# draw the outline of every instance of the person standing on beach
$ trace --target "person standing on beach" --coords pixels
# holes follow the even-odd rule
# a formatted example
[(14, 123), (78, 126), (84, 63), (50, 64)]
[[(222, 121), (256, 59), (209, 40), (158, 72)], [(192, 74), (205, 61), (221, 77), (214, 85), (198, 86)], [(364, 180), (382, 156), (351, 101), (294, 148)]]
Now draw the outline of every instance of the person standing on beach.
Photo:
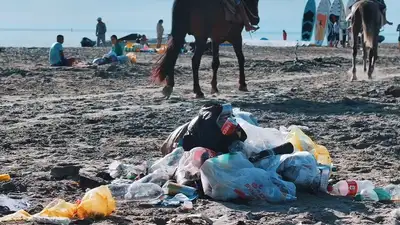
[(340, 38), (340, 29), (339, 25), (337, 21), (335, 21), (333, 28), (334, 36), (333, 38), (334, 42), (334, 46), (337, 48)]
[(100, 41), (103, 48), (105, 45), (105, 38), (107, 30), (106, 25), (102, 20), (102, 19), (100, 16), (97, 20), (98, 22), (96, 26), (97, 45), (97, 47), (100, 47)]
[(65, 58), (63, 51), (63, 47), (62, 45), (64, 42), (64, 38), (62, 35), (58, 35), (57, 37), (57, 41), (51, 46), (49, 54), (49, 62), (51, 66), (72, 66), (72, 65), (75, 61), (75, 59), (73, 58), (68, 58), (70, 59)]
[(158, 21), (156, 29), (157, 31), (157, 44), (156, 48), (160, 48), (161, 47), (162, 39), (164, 32), (163, 21), (162, 19)]
[(400, 23), (397, 27), (397, 32), (399, 32), (398, 43), (398, 47), (400, 50)]
[(287, 39), (287, 33), (284, 29), (283, 31), (283, 40), (286, 41)]

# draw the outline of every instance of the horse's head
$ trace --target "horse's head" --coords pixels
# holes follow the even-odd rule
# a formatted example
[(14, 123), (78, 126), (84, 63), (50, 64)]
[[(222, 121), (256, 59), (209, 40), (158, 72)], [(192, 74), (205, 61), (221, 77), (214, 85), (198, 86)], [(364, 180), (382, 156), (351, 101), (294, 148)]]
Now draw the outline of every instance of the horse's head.
[(258, 9), (258, 6), (259, 0), (243, 0), (245, 3), (245, 7), (248, 14), (249, 19), (252, 25), (258, 25), (260, 21)]

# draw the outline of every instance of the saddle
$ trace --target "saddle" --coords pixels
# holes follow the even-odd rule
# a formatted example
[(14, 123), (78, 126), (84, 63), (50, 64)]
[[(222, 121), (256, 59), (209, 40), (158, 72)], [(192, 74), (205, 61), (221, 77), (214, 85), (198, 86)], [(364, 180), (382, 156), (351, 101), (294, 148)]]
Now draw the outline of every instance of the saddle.
[(228, 22), (232, 22), (234, 23), (241, 22), (241, 17), (238, 15), (237, 10), (237, 5), (236, 0), (222, 0), (223, 4), (224, 4), (225, 18)]
[[(346, 16), (346, 21), (351, 21), (351, 20), (353, 17), (357, 9), (362, 2), (363, 1), (358, 1), (351, 6), (351, 11), (347, 17)], [(382, 28), (385, 24), (386, 26), (386, 19), (382, 11), (381, 12), (380, 14), (381, 18), (381, 26)]]

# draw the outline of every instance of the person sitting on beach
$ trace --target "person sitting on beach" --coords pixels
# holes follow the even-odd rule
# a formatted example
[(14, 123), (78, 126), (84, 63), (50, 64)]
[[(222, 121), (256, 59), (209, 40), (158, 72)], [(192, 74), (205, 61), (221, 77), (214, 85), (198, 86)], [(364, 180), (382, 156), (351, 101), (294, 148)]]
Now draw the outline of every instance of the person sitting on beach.
[(75, 61), (75, 59), (74, 58), (70, 58), (68, 59), (64, 57), (63, 48), (62, 44), (64, 43), (64, 38), (62, 35), (58, 35), (57, 38), (57, 42), (56, 42), (51, 46), (49, 54), (49, 61), (51, 66), (72, 66), (72, 65)]
[(112, 35), (111, 38), (112, 47), (112, 51), (118, 56), (124, 55), (123, 54), (123, 49), (116, 35)]
[(141, 37), (140, 42), (141, 45), (148, 45), (148, 40), (146, 36), (146, 35), (143, 34)]

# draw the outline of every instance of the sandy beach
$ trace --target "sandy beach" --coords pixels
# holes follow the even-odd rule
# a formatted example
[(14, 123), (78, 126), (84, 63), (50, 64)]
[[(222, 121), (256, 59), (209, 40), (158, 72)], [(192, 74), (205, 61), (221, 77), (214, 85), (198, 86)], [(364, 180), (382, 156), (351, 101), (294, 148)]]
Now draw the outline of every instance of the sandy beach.
[[(191, 55), (180, 55), (176, 68), (176, 84), (173, 95), (169, 100), (162, 99), (161, 87), (150, 83), (149, 77), (152, 67), (159, 55), (138, 54), (138, 63), (133, 65), (113, 65), (95, 66), (82, 64), (74, 68), (52, 68), (48, 66), (48, 48), (4, 48), (0, 53), (0, 173), (9, 173), (12, 178), (12, 184), (0, 184), (0, 194), (12, 194), (28, 198), (32, 205), (28, 211), (32, 214), (39, 212), (54, 198), (61, 198), (73, 202), (86, 192), (70, 179), (56, 180), (49, 174), (52, 167), (62, 164), (77, 164), (90, 175), (106, 172), (109, 164), (116, 159), (131, 163), (153, 161), (161, 156), (160, 145), (175, 128), (193, 118), (202, 105), (211, 101), (229, 102), (245, 111), (252, 112), (258, 119), (261, 126), (278, 128), (295, 124), (309, 127), (309, 135), (318, 143), (327, 147), (337, 168), (331, 178), (335, 180), (350, 179), (369, 179), (377, 185), (400, 184), (400, 99), (384, 93), (391, 86), (400, 85), (400, 52), (395, 45), (381, 45), (373, 79), (369, 81), (361, 66), (361, 50), (358, 57), (358, 81), (350, 83), (351, 49), (316, 47), (300, 47), (297, 53), (299, 61), (294, 63), (295, 55), (294, 48), (243, 47), (246, 59), (245, 70), (249, 93), (237, 91), (239, 69), (232, 47), (222, 47), (221, 52), (221, 63), (218, 80), (220, 95), (211, 95), (211, 56), (204, 55), (200, 70), (201, 87), (206, 95), (205, 99), (193, 99), (192, 87)], [(208, 224), (203, 219), (188, 218), (188, 215), (201, 213), (212, 219), (218, 219), (221, 224), (400, 224), (393, 212), (400, 207), (393, 203), (357, 202), (350, 198), (297, 192), (298, 201), (282, 204), (272, 204), (264, 202), (254, 202), (245, 205), (202, 199), (197, 199), (191, 212), (183, 212), (178, 208), (153, 207), (147, 208), (134, 204), (118, 204), (118, 211), (108, 218), (79, 224)], [(90, 62), (106, 53), (109, 49), (97, 48), (65, 48), (65, 55), (79, 57), (82, 62)]]

